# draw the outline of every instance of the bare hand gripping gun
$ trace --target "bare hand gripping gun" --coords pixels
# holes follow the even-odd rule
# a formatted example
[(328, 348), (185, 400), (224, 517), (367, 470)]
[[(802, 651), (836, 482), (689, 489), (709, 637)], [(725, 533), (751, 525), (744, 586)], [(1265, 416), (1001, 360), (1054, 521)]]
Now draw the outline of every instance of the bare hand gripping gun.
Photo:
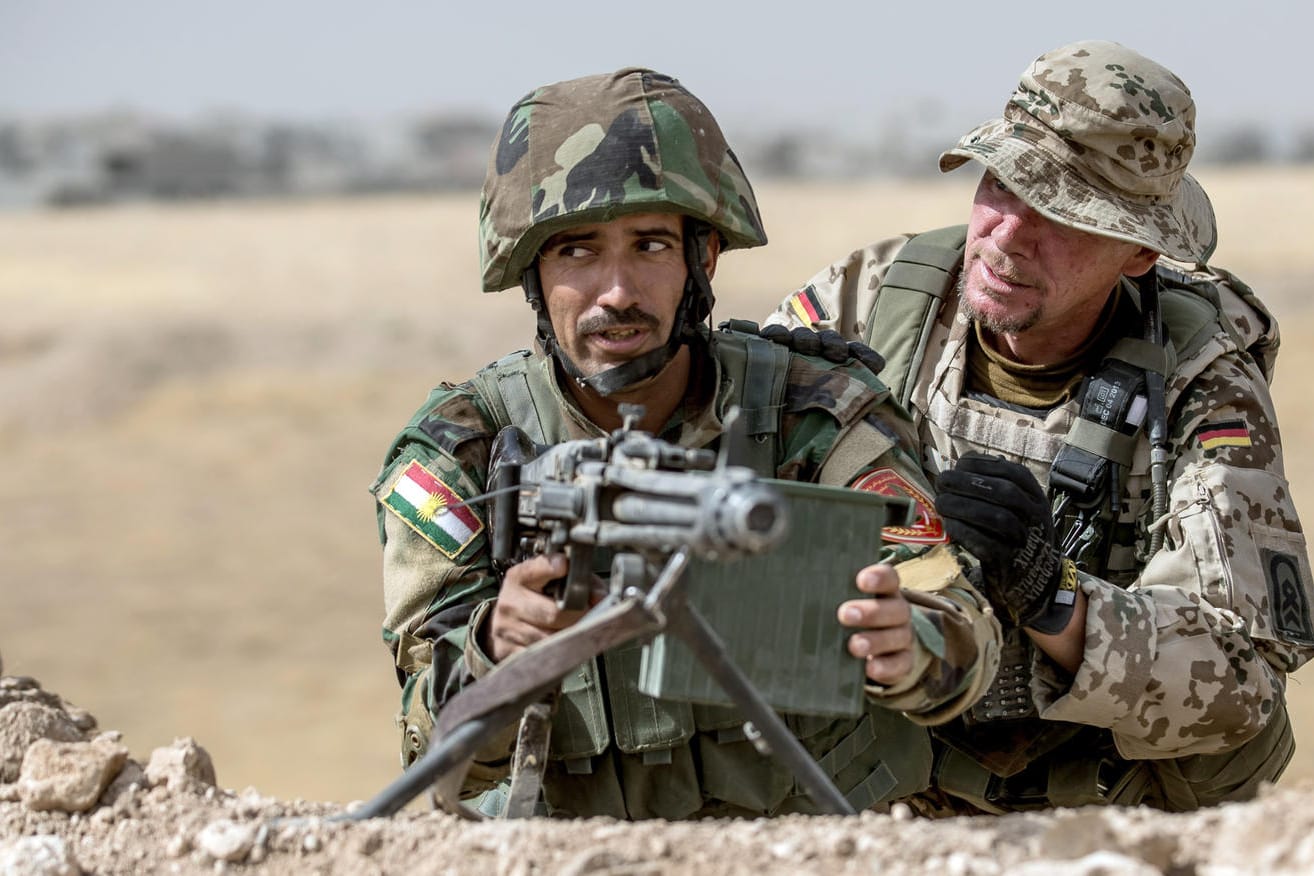
[[(494, 441), (489, 471), (490, 554), (499, 572), (535, 554), (561, 551), (569, 557), (569, 571), (557, 592), (562, 607), (587, 608), (601, 551), (612, 552), (606, 596), (575, 624), (514, 655), (448, 701), (437, 717), (428, 752), (387, 788), (348, 817), (358, 819), (391, 814), (429, 787), (442, 808), (476, 818), (458, 799), (473, 753), (497, 730), (521, 717), (507, 815), (528, 815), (538, 794), (550, 723), (545, 703), (568, 673), (609, 648), (640, 637), (652, 637), (639, 688), (653, 697), (734, 703), (748, 719), (749, 736), (790, 768), (822, 812), (849, 814), (854, 809), (772, 709), (857, 715), (861, 708), (863, 666), (844, 651), (845, 632), (834, 619), (834, 606), (853, 595), (853, 574), (876, 557), (888, 502), (875, 495), (836, 488), (767, 480), (707, 450), (682, 448), (635, 429), (643, 408), (622, 405), (623, 427), (609, 436), (538, 448), (515, 426), (504, 428)], [(791, 643), (775, 643), (776, 671), (755, 667), (757, 685), (735, 665), (746, 658), (760, 664), (760, 629), (745, 650), (728, 647), (702, 615), (715, 615), (718, 628), (767, 624), (799, 631)], [(804, 598), (830, 602), (824, 611), (799, 611)], [(763, 621), (762, 611), (775, 611), (779, 616)]]

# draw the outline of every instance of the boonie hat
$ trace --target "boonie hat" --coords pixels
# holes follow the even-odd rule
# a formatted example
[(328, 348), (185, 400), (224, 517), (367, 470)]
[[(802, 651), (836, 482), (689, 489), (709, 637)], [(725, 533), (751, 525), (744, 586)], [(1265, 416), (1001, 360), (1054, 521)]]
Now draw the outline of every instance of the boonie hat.
[(978, 126), (940, 156), (940, 170), (947, 172), (973, 159), (983, 164), (1031, 208), (1060, 224), (1148, 247), (1179, 261), (1204, 265), (1216, 247), (1217, 233), (1212, 205), (1200, 184), (1185, 171), (1195, 147), (1195, 105), (1188, 89), (1174, 73), (1119, 43), (1083, 40), (1043, 54), (1024, 72), (1001, 117)]

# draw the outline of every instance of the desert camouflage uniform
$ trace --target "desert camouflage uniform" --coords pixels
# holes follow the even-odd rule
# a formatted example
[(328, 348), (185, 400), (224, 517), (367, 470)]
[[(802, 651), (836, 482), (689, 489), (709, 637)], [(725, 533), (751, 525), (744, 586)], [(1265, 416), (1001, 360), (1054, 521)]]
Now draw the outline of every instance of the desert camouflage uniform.
[[(1019, 731), (1011, 753), (1024, 759), (1035, 753), (1032, 787), (1000, 781), (1001, 768), (966, 790), (952, 750), (939, 752), (937, 783), (980, 808), (997, 810), (1056, 803), (1144, 802), (1175, 809), (1252, 795), (1261, 781), (1277, 779), (1294, 749), (1284, 698), (1285, 677), (1314, 654), (1310, 616), (1311, 578), (1306, 542), (1283, 471), (1280, 436), (1267, 382), (1276, 348), (1276, 323), (1234, 278), (1205, 266), (1217, 241), (1213, 213), (1204, 190), (1185, 171), (1194, 149), (1194, 103), (1185, 85), (1170, 71), (1118, 44), (1087, 40), (1044, 54), (1025, 71), (1002, 116), (975, 129), (939, 158), (942, 171), (975, 159), (1030, 208), (1057, 224), (1144, 246), (1175, 260), (1206, 288), (1205, 295), (1181, 290), (1161, 294), (1170, 342), (1167, 381), (1169, 503), (1163, 520), (1152, 520), (1149, 439), (1142, 428), (1118, 481), (1120, 506), (1107, 532), (1111, 548), (1103, 569), (1079, 578), (1088, 600), (1083, 660), (1072, 677), (1034, 648), (1028, 692), (1042, 719)], [(1079, 397), (1045, 411), (1028, 411), (978, 392), (967, 377), (976, 331), (959, 308), (956, 284), (962, 254), (936, 265), (950, 275), (932, 281), (922, 254), (899, 260), (908, 236), (872, 244), (820, 272), (799, 292), (787, 297), (769, 322), (836, 329), (848, 338), (869, 340), (908, 363), (909, 402), (927, 471), (943, 470), (969, 451), (994, 452), (1028, 467), (1043, 487), (1079, 411)], [(944, 293), (920, 358), (908, 334), (929, 323), (905, 326), (886, 316), (919, 296), (929, 285)], [(1115, 314), (1093, 352), (1143, 332), (1138, 289), (1124, 279)], [(1031, 736), (1074, 734), (1044, 759)], [(1155, 530), (1164, 535), (1163, 547), (1149, 557)], [(922, 239), (947, 240), (944, 229)], [(890, 280), (896, 261), (903, 279)]]
[[(699, 221), (720, 233), (723, 250), (765, 243), (751, 188), (707, 109), (672, 79), (648, 70), (625, 70), (539, 88), (514, 106), (493, 150), (480, 209), (484, 290), (497, 291), (523, 282), (532, 302), (536, 255), (550, 235), (577, 225), (610, 221), (625, 213), (676, 212), (686, 217), (686, 244)], [(456, 541), (429, 538), (389, 503), (409, 472), (430, 484), (432, 495), (451, 503), (485, 490), (491, 441), (504, 422), (479, 386), (497, 385), (516, 366), (548, 443), (602, 435), (563, 389), (559, 358), (526, 354), (504, 358), (468, 383), (440, 385), (393, 443), (374, 487), (384, 548), (385, 640), (391, 650), (402, 687), (403, 762), (408, 764), (425, 748), (433, 717), (454, 694), (493, 668), (472, 634), (487, 618), (500, 584), (490, 562), (483, 508), (470, 505)], [(777, 813), (811, 808), (789, 775), (736, 732), (744, 720), (730, 711), (651, 699), (637, 691), (638, 647), (621, 646), (564, 679), (543, 793), (550, 812), (565, 815), (608, 815), (624, 818)], [(903, 587), (933, 591), (914, 606), (915, 666), (903, 682), (888, 688), (869, 686), (867, 712), (857, 721), (791, 715), (791, 728), (857, 806), (915, 791), (929, 779), (929, 741), (924, 724), (947, 720), (971, 704), (995, 675), (1000, 630), (990, 608), (965, 579), (958, 557), (943, 545), (908, 560), (914, 550), (899, 546)], [(913, 437), (905, 413), (890, 403), (883, 385), (864, 367), (790, 355), (785, 361), (774, 476), (839, 485), (859, 482), (926, 496), (920, 468), (903, 449)], [(682, 329), (693, 354), (689, 393), (658, 436), (686, 447), (717, 447), (725, 413), (754, 387), (737, 386), (721, 358), (738, 338), (693, 328), (706, 318), (712, 294), (691, 269), (684, 302), (693, 302)], [(466, 792), (489, 794), (508, 772), (511, 731), (485, 745), (467, 779)], [(919, 536), (927, 541), (942, 530), (927, 497)], [(538, 339), (551, 350), (554, 335), (542, 308)]]
[[(1288, 741), (1264, 740), (1286, 753), (1255, 776), (1231, 774), (1224, 758), (1158, 764), (1160, 783), (1182, 784), (1178, 771), (1209, 771), (1201, 780), (1215, 786), (1195, 793), (1202, 798), (1252, 792), (1257, 779), (1274, 779), (1290, 755), (1290, 732), (1284, 707), (1284, 678), (1314, 654), (1309, 615), (1310, 571), (1304, 536), (1283, 471), (1280, 440), (1268, 384), (1257, 363), (1219, 322), (1191, 356), (1179, 360), (1168, 383), (1171, 493), (1164, 548), (1146, 562), (1150, 520), (1149, 442), (1142, 431), (1122, 491), (1122, 512), (1114, 527), (1117, 537), (1103, 579), (1082, 573), (1079, 584), (1088, 598), (1085, 654), (1074, 677), (1036, 651), (1030, 690), (1044, 720), (1107, 728), (1120, 759), (1149, 760), (1230, 752), (1267, 729)], [(952, 292), (939, 310), (924, 357), (915, 367), (910, 406), (927, 470), (943, 470), (969, 450), (994, 452), (1025, 465), (1047, 487), (1051, 465), (1078, 412), (1076, 399), (1035, 417), (969, 395), (966, 366), (973, 329)], [(908, 236), (875, 243), (818, 273), (805, 288), (824, 317), (813, 325), (862, 339), (880, 328), (864, 324), (889, 266)], [(1255, 339), (1259, 324), (1255, 314), (1243, 318), (1244, 302), (1221, 289), (1244, 344)], [(768, 321), (791, 326), (805, 324), (789, 297)], [(1234, 443), (1210, 440), (1221, 425), (1242, 438)], [(1271, 561), (1289, 557), (1293, 564), (1270, 572)]]

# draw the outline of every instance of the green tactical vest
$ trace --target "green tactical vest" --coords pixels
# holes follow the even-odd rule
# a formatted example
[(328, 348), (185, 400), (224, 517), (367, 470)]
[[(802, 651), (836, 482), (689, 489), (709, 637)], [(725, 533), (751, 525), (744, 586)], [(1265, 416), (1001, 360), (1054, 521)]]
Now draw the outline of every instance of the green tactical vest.
[[(982, 810), (1000, 812), (1044, 806), (1142, 802), (1166, 809), (1188, 809), (1225, 799), (1265, 777), (1275, 779), (1292, 753), (1291, 731), (1284, 711), (1251, 743), (1228, 753), (1148, 763), (1126, 761), (1118, 756), (1108, 733), (1103, 729), (1030, 718), (969, 723), (961, 717), (932, 731), (944, 745), (936, 747), (934, 786)], [(967, 226), (953, 226), (913, 236), (889, 265), (866, 321), (863, 340), (887, 359), (881, 377), (900, 404), (908, 405), (941, 307), (957, 280), (964, 254)], [(1278, 344), (1273, 318), (1247, 285), (1220, 270), (1230, 289), (1255, 311), (1256, 332), (1245, 339), (1223, 312), (1217, 287), (1207, 280), (1159, 264), (1160, 303), (1169, 343), (1161, 350), (1136, 337), (1118, 340), (1108, 357), (1171, 376), (1178, 362), (1187, 361), (1221, 328), (1253, 357), (1270, 380)], [(1133, 441), (1078, 417), (1065, 441), (1128, 467), (1133, 466)], [(995, 683), (972, 713), (979, 713), (1000, 685), (1025, 688), (1030, 670), (1029, 640), (1016, 631), (1006, 641), (1005, 652), (1016, 651), (1016, 659), (1005, 659)], [(1131, 546), (1119, 546), (1109, 579), (1115, 583), (1132, 581), (1136, 567)], [(1131, 471), (1130, 476), (1148, 476), (1148, 472)]]
[[(551, 729), (551, 755), (543, 784), (549, 812), (558, 816), (679, 819), (697, 815), (755, 815), (814, 811), (810, 800), (791, 774), (769, 756), (760, 754), (744, 734), (745, 717), (735, 708), (656, 699), (637, 690), (642, 644), (635, 641), (606, 652), (564, 678)], [(857, 810), (925, 789), (930, 777), (931, 753), (928, 733), (899, 714), (872, 704), (858, 720), (808, 715), (783, 715), (787, 724)], [(779, 424), (790, 357), (788, 349), (754, 335), (722, 329), (711, 335), (711, 351), (733, 389), (725, 404), (740, 406), (749, 437), (740, 459), (763, 475), (774, 478), (779, 448)], [(542, 445), (567, 440), (566, 426), (554, 385), (551, 360), (521, 350), (481, 370), (472, 381), (500, 427), (514, 422)]]

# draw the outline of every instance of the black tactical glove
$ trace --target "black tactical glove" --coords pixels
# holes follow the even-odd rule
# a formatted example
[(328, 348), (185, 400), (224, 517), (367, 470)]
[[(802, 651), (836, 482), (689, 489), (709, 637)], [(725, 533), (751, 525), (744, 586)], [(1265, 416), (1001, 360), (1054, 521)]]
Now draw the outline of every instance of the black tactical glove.
[(857, 341), (845, 341), (842, 335), (836, 331), (829, 329), (820, 332), (804, 327), (797, 327), (791, 330), (779, 325), (766, 325), (758, 331), (760, 336), (804, 355), (819, 356), (838, 364), (854, 358), (878, 376), (885, 364), (883, 357), (869, 346)]
[(1061, 557), (1055, 545), (1055, 536), (1049, 501), (1028, 468), (996, 456), (968, 452), (952, 469), (941, 472), (936, 481), (936, 506), (950, 538), (970, 551), (980, 561), (988, 600), (1017, 625), (1052, 634), (1063, 631), (1072, 615), (1076, 589), (1076, 566)]

